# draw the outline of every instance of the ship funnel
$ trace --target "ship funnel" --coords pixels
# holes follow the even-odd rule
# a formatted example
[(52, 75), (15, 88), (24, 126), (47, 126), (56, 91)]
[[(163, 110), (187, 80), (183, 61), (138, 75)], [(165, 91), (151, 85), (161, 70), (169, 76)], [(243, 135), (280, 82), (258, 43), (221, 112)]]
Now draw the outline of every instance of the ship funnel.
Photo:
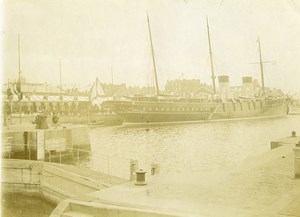
[(222, 76), (218, 76), (219, 84), (220, 95), (222, 100), (223, 101), (227, 101), (230, 97), (230, 91), (229, 80), (229, 76), (225, 75), (220, 75)]
[(253, 85), (252, 77), (248, 76), (244, 77), (242, 79), (243, 84), (242, 85), (242, 96), (248, 97), (252, 97), (254, 96), (254, 92)]

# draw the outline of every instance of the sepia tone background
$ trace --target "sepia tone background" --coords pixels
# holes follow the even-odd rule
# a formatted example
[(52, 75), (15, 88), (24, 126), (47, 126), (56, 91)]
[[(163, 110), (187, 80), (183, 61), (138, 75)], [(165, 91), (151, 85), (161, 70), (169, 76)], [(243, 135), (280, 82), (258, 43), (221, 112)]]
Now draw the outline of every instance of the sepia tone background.
[[(260, 69), (258, 64), (250, 64), (259, 61), (257, 38), (261, 40), (263, 60), (274, 62), (269, 64), (264, 64), (266, 87), (280, 89), (289, 95), (300, 94), (300, 60), (300, 0), (242, 0), (109, 0), (4, 0), (2, 4), (3, 19), (2, 36), (3, 55), (2, 59), (3, 83), (16, 81), (18, 77), (18, 34), (21, 40), (21, 75), (27, 82), (38, 83), (46, 82), (58, 87), (60, 81), (59, 64), (60, 59), (63, 86), (69, 88), (76, 87), (83, 91), (88, 89), (97, 76), (101, 83), (112, 83), (112, 71), (114, 83), (125, 83), (129, 86), (154, 86), (153, 71), (147, 21), (147, 12), (150, 18), (160, 88), (162, 89), (168, 80), (181, 79), (200, 79), (201, 83), (211, 84), (206, 22), (206, 16), (209, 21), (216, 75), (229, 75), (231, 86), (241, 85), (243, 76), (250, 76), (260, 81)], [(92, 159), (96, 160), (93, 170), (128, 179), (129, 159), (138, 159), (141, 168), (150, 171), (150, 164), (158, 161), (162, 174), (174, 173), (178, 175), (186, 173), (195, 174), (221, 167), (231, 165), (269, 150), (269, 143), (272, 139), (289, 135), (292, 130), (299, 132), (299, 115), (287, 118), (255, 120), (243, 120), (239, 122), (211, 122), (198, 125), (176, 125), (136, 127), (107, 127), (91, 129), (89, 133), (92, 149)], [(238, 206), (245, 201), (252, 202), (246, 193), (242, 194), (244, 198), (238, 198), (233, 191), (225, 192), (220, 198), (218, 194), (212, 200), (227, 204), (226, 196), (232, 197)], [(285, 183), (275, 178), (270, 182), (276, 190), (278, 184), (289, 190), (289, 182)], [(31, 198), (25, 207), (31, 217), (31, 207), (39, 207), (34, 203), (39, 199)], [(187, 184), (187, 197), (202, 196), (201, 188), (196, 194)], [(20, 206), (27, 199), (25, 195), (12, 210), (19, 211)], [(156, 192), (163, 199), (165, 186), (160, 186)], [(256, 192), (251, 188), (254, 181), (250, 177), (248, 181), (250, 193)], [(266, 198), (272, 198), (273, 191), (265, 190)], [(228, 182), (229, 187), (236, 189), (237, 186)], [(200, 175), (199, 180), (210, 182)], [(187, 177), (188, 184), (194, 178)], [(50, 206), (49, 213), (55, 208)], [(219, 190), (223, 190), (223, 182)], [(179, 189), (175, 184), (173, 189)], [(237, 187), (243, 189), (243, 185)]]
[(129, 0), (105, 0), (97, 1), (89, 0), (85, 1), (77, 0), (43, 0), (37, 1), (3, 0), (3, 59), (4, 81), (17, 79), (18, 73), (17, 42), (17, 34), (21, 36), (21, 63), (22, 75), (30, 82), (45, 82), (59, 84), (59, 57), (62, 61), (62, 78), (64, 85), (74, 86), (84, 89), (99, 75), (101, 82), (111, 82), (111, 70), (113, 70), (115, 83), (125, 83), (132, 85), (148, 86), (153, 84), (153, 78), (150, 47), (146, 16), (147, 11), (151, 20), (154, 47), (156, 53), (157, 67), (160, 86), (163, 87), (167, 80), (176, 79), (199, 79), (203, 82), (210, 84), (210, 71), (205, 17), (208, 16), (210, 25), (216, 75), (229, 74), (232, 85), (241, 85), (241, 77), (249, 75), (259, 79), (259, 65), (248, 64), (258, 61), (258, 47), (256, 42), (259, 35), (261, 41), (264, 60), (269, 61), (276, 61), (276, 64), (265, 64), (265, 74), (266, 86), (283, 89), (284, 91), (299, 92), (300, 20), (300, 2), (293, 0), (280, 0), (276, 1), (266, 0), (241, 1), (227, 0), (204, 0), (200, 1), (186, 0), (143, 1)]

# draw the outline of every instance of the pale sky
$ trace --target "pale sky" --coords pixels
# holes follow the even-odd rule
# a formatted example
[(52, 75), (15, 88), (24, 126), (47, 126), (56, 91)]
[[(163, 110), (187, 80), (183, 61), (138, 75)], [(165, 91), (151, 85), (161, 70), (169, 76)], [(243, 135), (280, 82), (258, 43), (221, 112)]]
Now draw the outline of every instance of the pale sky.
[(153, 70), (146, 14), (149, 13), (160, 87), (164, 86), (167, 80), (176, 79), (198, 79), (211, 85), (207, 34), (206, 25), (206, 15), (209, 19), (212, 47), (216, 75), (229, 75), (231, 85), (240, 85), (242, 76), (251, 76), (260, 80), (260, 72), (259, 65), (248, 64), (259, 60), (257, 38), (260, 37), (264, 61), (276, 61), (276, 64), (265, 64), (265, 84), (270, 87), (280, 88), (285, 91), (300, 92), (300, 0), (97, 0), (3, 0), (3, 15), (3, 81), (16, 79), (18, 75), (18, 65), (17, 38), (19, 33), (21, 37), (21, 64), (22, 74), (29, 82), (47, 82), (53, 84), (59, 84), (59, 57), (62, 62), (62, 76), (63, 84), (76, 84), (83, 88), (94, 81), (97, 76), (105, 83), (111, 82), (111, 67), (114, 75), (114, 83), (125, 83), (129, 85), (149, 86), (153, 84)]

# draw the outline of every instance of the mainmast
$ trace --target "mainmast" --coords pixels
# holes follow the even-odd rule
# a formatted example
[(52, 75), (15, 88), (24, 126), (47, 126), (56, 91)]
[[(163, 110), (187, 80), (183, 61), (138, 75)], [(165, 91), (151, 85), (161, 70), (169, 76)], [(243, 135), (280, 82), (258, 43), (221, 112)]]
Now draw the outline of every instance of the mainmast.
[(263, 94), (265, 94), (265, 90), (264, 79), (263, 64), (262, 58), (261, 47), (259, 38), (258, 37), (258, 42), (257, 40), (259, 47), (259, 51), (260, 63), (259, 61), (260, 65), (261, 73), (261, 78), (262, 86)]
[(159, 88), (157, 75), (156, 68), (155, 58), (153, 45), (152, 40), (151, 31), (149, 17), (147, 13), (147, 16), (148, 25), (150, 40), (151, 46), (152, 58), (154, 70), (155, 80), (156, 84), (157, 96), (159, 95)]
[(206, 16), (207, 30), (208, 35), (209, 51), (210, 58), (211, 72), (211, 76), (213, 87), (214, 94), (216, 94), (215, 78), (216, 78), (214, 74), (213, 61), (212, 54), (211, 45), (210, 34), (208, 22), (208, 18)]

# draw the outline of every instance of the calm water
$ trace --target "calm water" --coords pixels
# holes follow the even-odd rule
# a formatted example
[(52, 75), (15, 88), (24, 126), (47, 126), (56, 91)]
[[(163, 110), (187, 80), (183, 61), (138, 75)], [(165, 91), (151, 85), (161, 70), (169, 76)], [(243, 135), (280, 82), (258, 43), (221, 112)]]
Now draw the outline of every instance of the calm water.
[(152, 126), (120, 126), (104, 128), (98, 128), (90, 129), (91, 140), (93, 156), (93, 169), (128, 179), (129, 177), (129, 171), (130, 159), (138, 160), (139, 166), (150, 173), (152, 163), (158, 163), (160, 167), (160, 172), (163, 173), (175, 172), (180, 173), (187, 171), (191, 172), (214, 168), (240, 161), (247, 158), (261, 153), (270, 149), (270, 141), (279, 138), (289, 136), (294, 129), (300, 135), (300, 116), (290, 116), (283, 118), (244, 120), (240, 120), (217, 122), (207, 122), (188, 124), (162, 125)]

